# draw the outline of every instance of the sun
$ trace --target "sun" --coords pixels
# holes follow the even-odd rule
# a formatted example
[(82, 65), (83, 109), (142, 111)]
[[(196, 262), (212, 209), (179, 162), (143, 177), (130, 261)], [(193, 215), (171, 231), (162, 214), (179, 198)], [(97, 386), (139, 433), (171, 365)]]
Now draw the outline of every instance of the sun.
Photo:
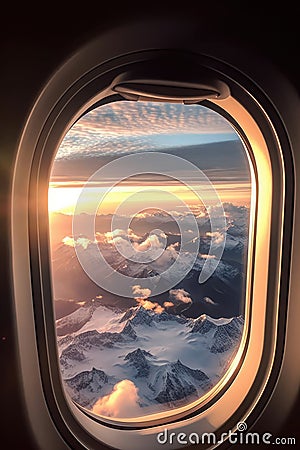
[(48, 190), (48, 212), (53, 213), (74, 214), (76, 203), (80, 194), (81, 190), (80, 188), (75, 188), (67, 187), (69, 188), (55, 187), (50, 186)]

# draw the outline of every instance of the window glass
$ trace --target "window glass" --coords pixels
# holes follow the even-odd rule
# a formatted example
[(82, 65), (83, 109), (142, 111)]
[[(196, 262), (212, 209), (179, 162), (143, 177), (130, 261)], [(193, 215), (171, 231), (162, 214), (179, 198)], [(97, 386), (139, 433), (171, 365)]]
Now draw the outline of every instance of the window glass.
[(55, 156), (50, 177), (48, 201), (53, 294), (60, 368), (65, 391), (74, 402), (100, 416), (123, 419), (170, 411), (200, 399), (222, 379), (238, 349), (244, 325), (251, 184), (249, 161), (246, 150), (238, 134), (224, 117), (205, 106), (169, 103), (119, 101), (98, 107), (82, 116), (66, 134)]

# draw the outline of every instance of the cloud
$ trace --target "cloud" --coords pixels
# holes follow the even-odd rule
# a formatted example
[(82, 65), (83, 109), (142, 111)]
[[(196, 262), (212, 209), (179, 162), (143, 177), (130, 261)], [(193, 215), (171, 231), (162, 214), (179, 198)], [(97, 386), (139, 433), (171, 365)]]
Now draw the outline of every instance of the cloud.
[(135, 285), (133, 286), (132, 287), (132, 291), (135, 299), (137, 303), (147, 310), (151, 310), (158, 314), (161, 314), (164, 310), (164, 308), (156, 302), (151, 302), (148, 298), (151, 294), (151, 290), (147, 288), (143, 288), (139, 285)]
[(139, 212), (141, 213), (136, 213), (134, 216), (135, 219), (144, 219), (150, 217), (151, 217), (151, 213), (143, 212)]
[[(122, 229), (116, 229), (112, 231), (104, 233), (105, 239), (108, 244), (116, 245), (118, 252), (128, 259), (131, 259), (136, 262), (147, 263), (155, 261), (164, 250), (166, 240), (167, 236), (162, 232), (158, 234), (151, 234), (144, 238), (137, 235), (129, 228), (127, 231)], [(97, 236), (100, 243), (101, 241), (101, 237)]]
[[(80, 306), (84, 306), (86, 303), (86, 301), (77, 301), (76, 304)], [(73, 300), (68, 300), (71, 301)]]
[(217, 257), (214, 255), (204, 254), (200, 254), (200, 257), (203, 259), (214, 259)]
[(174, 308), (174, 312), (177, 313), (181, 313), (186, 310), (189, 309), (193, 302), (190, 296), (189, 292), (185, 291), (182, 287), (177, 289), (173, 289), (169, 290), (169, 299), (168, 301), (164, 303), (164, 307), (167, 308)]
[(93, 406), (92, 412), (98, 415), (120, 418), (137, 417), (141, 416), (141, 408), (139, 404), (139, 400), (138, 389), (132, 381), (125, 379), (116, 384), (113, 389), (112, 393), (103, 397), (99, 398), (97, 402)]
[(174, 135), (177, 135), (176, 142), (188, 135), (195, 135), (197, 141), (201, 142), (201, 137), (197, 138), (197, 135), (213, 135), (224, 133), (233, 135), (233, 130), (226, 119), (208, 108), (200, 106), (195, 107), (179, 104), (124, 102), (115, 102), (104, 105), (89, 112), (79, 119), (68, 132), (60, 146), (56, 159), (68, 157), (72, 158), (82, 155), (94, 156), (99, 154), (106, 155), (116, 155), (166, 147), (174, 142)]
[[(147, 237), (137, 235), (130, 228), (126, 231), (122, 229), (117, 229), (104, 233), (96, 232), (96, 238), (102, 252), (107, 260), (113, 262), (116, 252), (123, 257), (127, 265), (136, 264), (149, 264), (152, 269), (161, 274), (170, 268), (170, 267), (176, 260), (179, 254), (179, 242), (173, 243), (166, 247), (167, 237), (164, 232), (157, 230), (153, 234), (149, 234)], [(192, 256), (186, 251), (182, 256), (183, 259), (182, 264), (189, 264)]]
[(207, 215), (207, 212), (206, 212), (202, 210), (203, 211), (198, 212), (196, 215), (196, 219), (200, 219), (205, 218), (209, 215)]
[(178, 248), (180, 243), (176, 242), (174, 244), (170, 244), (160, 256), (156, 259), (155, 264), (157, 266), (165, 267), (167, 268), (177, 259), (178, 255), (177, 247)]
[(160, 305), (156, 302), (151, 302), (150, 300), (146, 300), (141, 303), (144, 309), (151, 310), (158, 314), (161, 314), (165, 309)]
[(180, 289), (171, 289), (169, 292), (169, 301), (170, 305), (172, 303), (175, 309), (175, 311), (180, 312), (180, 313), (186, 310), (191, 306), (193, 302), (191, 298), (189, 293), (182, 288), (178, 288)]
[(205, 296), (207, 297), (203, 297), (202, 301), (206, 303), (211, 305), (216, 306), (219, 304), (215, 302), (211, 299), (212, 298)]
[(64, 245), (68, 246), (75, 247), (75, 243), (73, 238), (68, 236), (67, 236), (63, 238), (62, 241)]
[(149, 250), (149, 249), (154, 247), (157, 248), (162, 248), (163, 244), (160, 241), (157, 235), (153, 234), (151, 235), (149, 235), (144, 241), (139, 244), (140, 243), (134, 243), (133, 246), (137, 251), (143, 252)]
[(83, 237), (81, 237), (76, 240), (74, 240), (74, 238), (67, 236), (66, 237), (62, 239), (63, 244), (67, 246), (73, 247), (81, 245), (85, 250), (91, 244), (97, 243), (95, 240), (94, 242), (87, 238)]
[(139, 285), (135, 285), (133, 286), (132, 287), (132, 292), (135, 297), (134, 297), (135, 299), (137, 295), (138, 298), (144, 299), (147, 299), (151, 294), (151, 290), (148, 288), (143, 288)]
[(125, 239), (128, 237), (132, 242), (136, 242), (140, 240), (140, 236), (136, 235), (131, 228), (127, 228), (129, 229), (127, 231), (122, 229), (115, 229), (111, 231), (104, 233), (105, 238), (106, 238), (108, 243), (114, 243), (115, 239), (119, 238), (120, 237)]
[(169, 295), (172, 302), (176, 303), (180, 303), (180, 302), (188, 304), (193, 302), (192, 301), (192, 300), (189, 293), (182, 288), (178, 288), (180, 289), (172, 289), (169, 291)]
[(167, 301), (165, 302), (164, 302), (163, 306), (166, 308), (170, 308), (175, 306), (173, 302)]
[(218, 231), (214, 232), (206, 232), (206, 236), (214, 238), (213, 239), (214, 244), (221, 244), (224, 240), (224, 233), (222, 233)]

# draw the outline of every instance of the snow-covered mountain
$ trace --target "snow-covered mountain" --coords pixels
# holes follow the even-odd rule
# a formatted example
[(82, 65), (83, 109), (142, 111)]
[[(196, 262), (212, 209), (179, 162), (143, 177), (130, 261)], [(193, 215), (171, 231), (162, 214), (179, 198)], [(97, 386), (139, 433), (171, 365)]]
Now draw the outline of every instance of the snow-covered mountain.
[(94, 306), (88, 307), (81, 307), (72, 313), (56, 321), (56, 330), (58, 336), (63, 336), (77, 331), (90, 320), (92, 316), (94, 311)]
[(112, 377), (107, 376), (104, 371), (97, 369), (93, 367), (90, 371), (85, 371), (81, 372), (70, 379), (65, 380), (66, 388), (73, 400), (74, 401), (84, 407), (90, 407), (99, 397), (99, 393), (105, 395), (110, 392), (113, 388), (115, 384), (116, 380)]
[(138, 406), (141, 410), (140, 414), (160, 411), (186, 404), (200, 397), (211, 388), (224, 374), (239, 345), (244, 322), (242, 317), (214, 319), (204, 314), (195, 319), (169, 313), (165, 311), (158, 313), (153, 310), (148, 310), (141, 306), (132, 307), (125, 311), (118, 311), (99, 305), (92, 307), (88, 305), (64, 318), (62, 330), (74, 330), (58, 338), (61, 369), (67, 392), (75, 402), (90, 409), (100, 399), (113, 394), (115, 387), (123, 380), (129, 380), (136, 387), (138, 394)]
[(148, 377), (150, 372), (150, 363), (148, 358), (153, 358), (153, 355), (149, 352), (142, 350), (138, 347), (137, 349), (127, 354), (124, 359), (125, 360), (127, 365), (131, 367), (135, 370), (135, 378), (140, 377)]
[(103, 331), (110, 331), (109, 327), (110, 321), (114, 324), (114, 322), (119, 320), (122, 313), (123, 312), (114, 307), (102, 306), (101, 299), (96, 298), (85, 302), (80, 308), (56, 321), (57, 336), (66, 336), (81, 330), (81, 331), (85, 330), (86, 331), (91, 329), (91, 322), (94, 328)]
[(208, 376), (202, 371), (198, 369), (192, 369), (183, 364), (179, 361), (165, 364), (159, 367), (155, 372), (150, 380), (149, 388), (155, 392), (154, 400), (162, 404), (176, 405), (179, 401), (186, 400), (191, 401), (193, 396), (195, 400), (203, 393), (209, 390), (213, 386)]
[(210, 350), (213, 353), (221, 353), (225, 352), (231, 348), (233, 348), (239, 343), (244, 323), (242, 316), (231, 318), (233, 319), (213, 319), (206, 315), (202, 315), (193, 321), (193, 324), (191, 329), (191, 333), (198, 333), (202, 335), (206, 334), (211, 333), (212, 339), (211, 337)]

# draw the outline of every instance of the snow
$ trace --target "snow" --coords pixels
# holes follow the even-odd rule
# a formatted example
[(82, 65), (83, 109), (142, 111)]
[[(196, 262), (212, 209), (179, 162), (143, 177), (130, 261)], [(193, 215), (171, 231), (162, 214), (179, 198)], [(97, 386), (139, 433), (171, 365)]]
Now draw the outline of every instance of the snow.
[(216, 325), (222, 325), (227, 324), (231, 322), (233, 318), (222, 318), (224, 317), (218, 318), (213, 318), (207, 315), (203, 314), (203, 315), (199, 317), (203, 317), (203, 319), (207, 319), (210, 322), (214, 323)]
[[(243, 324), (243, 319), (223, 318), (215, 319), (203, 314), (195, 320), (164, 313), (164, 320), (160, 321), (158, 312), (144, 310), (143, 306), (134, 307), (128, 310), (124, 320), (124, 313), (101, 305), (94, 309), (90, 319), (81, 329), (69, 335), (59, 339), (59, 348), (61, 356), (61, 372), (65, 380), (75, 379), (67, 382), (67, 390), (74, 400), (87, 407), (91, 407), (99, 398), (110, 394), (117, 383), (123, 380), (130, 380), (138, 390), (139, 402), (146, 414), (166, 410), (179, 404), (185, 404), (196, 399), (218, 382), (226, 371), (228, 363), (236, 353)], [(214, 324), (203, 333), (191, 331), (196, 323), (200, 325), (204, 322)], [(108, 380), (103, 386), (94, 382), (95, 377), (100, 375)], [(88, 389), (86, 379), (94, 380)], [(82, 309), (76, 317), (85, 317)], [(130, 328), (133, 333), (126, 334), (123, 330)], [(223, 335), (227, 339), (223, 348)], [(73, 321), (74, 315), (68, 318)], [(140, 319), (134, 322), (135, 316)]]
[(63, 336), (79, 330), (88, 322), (89, 322), (92, 317), (93, 311), (93, 307), (92, 306), (88, 307), (81, 307), (70, 314), (56, 321), (56, 327), (57, 333), (59, 336)]
[(99, 332), (107, 331), (112, 332), (120, 332), (123, 327), (119, 322), (124, 313), (125, 312), (115, 312), (112, 308), (108, 308), (104, 306), (99, 306), (93, 313), (89, 322), (86, 323), (80, 330), (80, 332), (95, 330)]

